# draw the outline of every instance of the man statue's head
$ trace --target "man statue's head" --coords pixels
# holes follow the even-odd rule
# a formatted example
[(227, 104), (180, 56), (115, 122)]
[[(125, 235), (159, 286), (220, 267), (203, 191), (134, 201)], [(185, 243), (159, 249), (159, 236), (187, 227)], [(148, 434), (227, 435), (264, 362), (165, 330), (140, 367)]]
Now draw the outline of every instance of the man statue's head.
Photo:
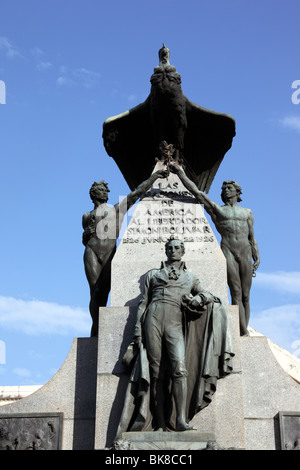
[(242, 189), (238, 183), (234, 181), (230, 180), (228, 180), (223, 182), (221, 190), (222, 190), (221, 194), (221, 198), (224, 203), (228, 200), (229, 197), (236, 196), (237, 198), (237, 202), (241, 202), (242, 200), (240, 196), (242, 193)]
[(94, 182), (90, 189), (89, 193), (92, 201), (95, 202), (95, 200), (107, 202), (108, 198), (108, 193), (109, 191), (107, 183), (104, 181), (100, 181), (98, 182)]
[(169, 240), (166, 242), (165, 246), (165, 250), (167, 257), (169, 261), (179, 261), (183, 256), (185, 252), (185, 249), (183, 241), (177, 239), (176, 240), (174, 236), (171, 236)]

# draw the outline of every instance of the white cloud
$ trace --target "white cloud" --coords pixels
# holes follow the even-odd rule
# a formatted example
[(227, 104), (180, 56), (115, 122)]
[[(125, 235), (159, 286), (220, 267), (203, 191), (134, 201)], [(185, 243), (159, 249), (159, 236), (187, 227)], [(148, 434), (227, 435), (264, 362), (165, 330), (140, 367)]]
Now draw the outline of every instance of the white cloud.
[(279, 120), (280, 123), (283, 127), (300, 132), (300, 117), (298, 116), (287, 116)]
[(43, 62), (38, 63), (37, 65), (37, 69), (40, 71), (46, 70), (53, 67), (52, 63), (47, 61), (45, 62), (41, 61)]
[(254, 312), (251, 313), (250, 322), (250, 326), (252, 327), (260, 333), (266, 336), (274, 342), (285, 349), (294, 354), (299, 343), (300, 339), (300, 304), (288, 304), (264, 310), (258, 313)]
[(137, 96), (134, 94), (130, 94), (128, 97), (128, 101), (131, 102), (137, 101)]
[(9, 58), (13, 58), (18, 56), (21, 57), (21, 54), (17, 48), (5, 37), (0, 37), (0, 51), (2, 50), (6, 55)]
[(271, 273), (266, 273), (258, 272), (255, 279), (255, 283), (257, 287), (261, 287), (270, 289), (275, 290), (282, 293), (287, 293), (296, 295), (300, 296), (300, 271), (289, 272), (281, 271)]
[(89, 88), (97, 84), (100, 78), (100, 74), (84, 68), (80, 68), (78, 69), (74, 69), (73, 71), (73, 75), (84, 87)]
[[(274, 307), (258, 312), (251, 312), (250, 325), (258, 331), (266, 336), (273, 341), (293, 354), (295, 353), (300, 336), (300, 304), (298, 303), (300, 296), (300, 271), (294, 271), (290, 272), (282, 271), (278, 271), (270, 273), (257, 272), (255, 280), (255, 287), (261, 289), (274, 291), (277, 299), (280, 294), (284, 294), (289, 300), (287, 304)], [(291, 299), (297, 300), (295, 303), (291, 303)]]
[(44, 57), (45, 55), (44, 51), (39, 48), (40, 47), (36, 47), (30, 50), (31, 54), (37, 62), (37, 66), (36, 66), (39, 71), (48, 70), (46, 69), (52, 68), (53, 64), (45, 59)]
[(89, 312), (80, 308), (75, 308), (37, 300), (26, 301), (9, 297), (0, 296), (0, 327), (18, 330), (30, 335), (51, 334), (56, 334), (63, 335), (73, 333), (83, 335), (89, 335), (90, 331), (90, 317)]
[(90, 88), (98, 84), (100, 78), (100, 74), (96, 72), (83, 68), (79, 68), (71, 69), (65, 66), (62, 66), (59, 68), (60, 76), (57, 81), (57, 84), (63, 86), (77, 85), (82, 86), (86, 88)]
[(16, 368), (14, 369), (13, 369), (12, 373), (18, 376), (23, 378), (25, 377), (29, 377), (31, 376), (31, 372), (28, 369), (24, 368)]
[(40, 48), (36, 47), (30, 50), (30, 51), (33, 56), (37, 59), (39, 60), (44, 54), (44, 53)]
[(64, 66), (60, 66), (59, 70), (60, 74), (65, 75), (68, 73), (69, 73), (69, 71), (68, 67)]
[(58, 86), (72, 86), (76, 83), (71, 79), (70, 78), (63, 76), (59, 76), (56, 82)]

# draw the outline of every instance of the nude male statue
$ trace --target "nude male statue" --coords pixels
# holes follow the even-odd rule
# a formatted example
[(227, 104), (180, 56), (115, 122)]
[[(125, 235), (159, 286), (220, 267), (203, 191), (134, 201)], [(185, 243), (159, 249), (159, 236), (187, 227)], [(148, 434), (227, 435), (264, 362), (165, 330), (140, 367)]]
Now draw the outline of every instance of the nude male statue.
[(106, 306), (107, 301), (110, 290), (111, 278), (111, 263), (116, 250), (116, 244), (125, 214), (135, 203), (152, 185), (159, 178), (163, 178), (167, 176), (167, 172), (163, 169), (152, 174), (146, 181), (142, 182), (139, 186), (120, 202), (113, 206), (107, 205), (109, 191), (108, 186), (104, 181), (94, 182), (90, 190), (90, 196), (94, 204), (94, 209), (84, 214), (82, 219), (83, 233), (82, 241), (85, 246), (84, 259), (84, 264), (86, 276), (90, 287), (90, 302), (89, 306), (92, 322), (91, 336), (98, 336), (98, 314), (100, 306)]
[(241, 336), (249, 334), (247, 329), (250, 316), (250, 291), (253, 275), (259, 265), (260, 261), (259, 252), (253, 229), (254, 218), (251, 210), (237, 205), (240, 200), (241, 188), (235, 181), (225, 181), (222, 186), (222, 190), (221, 197), (225, 205), (221, 206), (214, 202), (203, 192), (198, 190), (197, 186), (187, 177), (182, 169), (175, 164), (169, 165), (171, 171), (177, 174), (184, 185), (195, 197), (200, 202), (211, 217), (218, 231), (222, 237), (221, 242), (221, 248), (225, 256), (227, 263), (227, 280), (230, 291), (232, 304), (239, 306), (240, 326), (240, 332)]

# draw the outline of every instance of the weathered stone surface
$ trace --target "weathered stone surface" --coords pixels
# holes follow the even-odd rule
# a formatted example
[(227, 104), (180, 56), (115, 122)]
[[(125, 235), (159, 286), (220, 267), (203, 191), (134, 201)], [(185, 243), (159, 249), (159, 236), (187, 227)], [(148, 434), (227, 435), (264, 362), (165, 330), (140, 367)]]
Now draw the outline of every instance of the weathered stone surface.
[[(282, 368), (296, 381), (300, 384), (300, 359), (295, 355), (291, 353), (272, 341), (268, 337), (267, 340), (270, 348), (276, 359)], [(251, 327), (249, 327), (249, 331), (251, 336), (265, 336), (255, 330)], [(296, 355), (296, 350), (295, 353)]]
[(97, 402), (96, 409), (95, 432), (95, 450), (99, 450), (109, 448), (113, 445), (117, 431), (118, 426), (123, 407), (128, 381), (128, 375), (126, 374), (119, 375), (109, 374), (98, 374), (97, 383)]
[(204, 433), (200, 433), (195, 431), (177, 432), (161, 432), (131, 432), (123, 433), (120, 440), (115, 443), (115, 447), (120, 450), (182, 450), (202, 450), (206, 449), (207, 445), (212, 446), (217, 445), (214, 434)]
[(125, 367), (122, 363), (122, 359), (130, 342), (132, 341), (134, 328), (136, 320), (136, 307), (101, 307), (99, 314), (99, 338), (97, 373), (100, 374), (115, 374), (117, 375), (127, 373)]
[(267, 338), (262, 336), (241, 337), (242, 367), (243, 375), (244, 414), (245, 420), (246, 448), (250, 450), (261, 449), (280, 449), (279, 434), (279, 426), (278, 413), (281, 411), (296, 411), (300, 412), (300, 388), (298, 383), (294, 380), (288, 374), (280, 365), (271, 351)]

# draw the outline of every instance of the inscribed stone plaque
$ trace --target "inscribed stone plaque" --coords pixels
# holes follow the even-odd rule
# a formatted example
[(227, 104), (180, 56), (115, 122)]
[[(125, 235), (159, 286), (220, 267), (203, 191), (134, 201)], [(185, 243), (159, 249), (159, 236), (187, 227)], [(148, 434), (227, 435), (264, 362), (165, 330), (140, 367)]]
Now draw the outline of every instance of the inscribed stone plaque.
[(63, 413), (32, 413), (28, 414), (13, 414), (9, 415), (5, 414), (0, 414), (0, 450), (59, 450), (61, 443), (62, 417)]

